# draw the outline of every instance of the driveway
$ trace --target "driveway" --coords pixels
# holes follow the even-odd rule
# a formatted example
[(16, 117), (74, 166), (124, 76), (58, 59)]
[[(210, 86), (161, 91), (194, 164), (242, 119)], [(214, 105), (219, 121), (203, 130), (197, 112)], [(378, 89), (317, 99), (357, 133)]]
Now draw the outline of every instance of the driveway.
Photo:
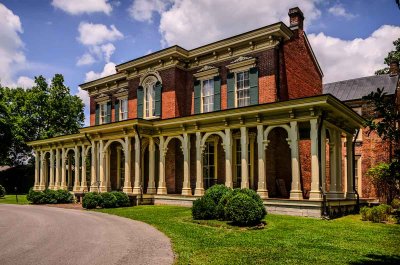
[(94, 212), (58, 208), (42, 206), (14, 205), (0, 204), (0, 265), (22, 265), (26, 264), (41, 265), (59, 265), (68, 264), (75, 265), (102, 264), (106, 265), (119, 264), (172, 264), (174, 259), (170, 240), (163, 234), (151, 226), (144, 223), (116, 216)]

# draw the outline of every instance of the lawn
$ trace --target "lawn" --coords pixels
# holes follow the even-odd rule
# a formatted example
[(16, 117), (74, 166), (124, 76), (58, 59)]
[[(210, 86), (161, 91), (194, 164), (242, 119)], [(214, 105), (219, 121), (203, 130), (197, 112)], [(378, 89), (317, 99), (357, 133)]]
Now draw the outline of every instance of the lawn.
[(1, 198), (0, 199), (0, 205), (1, 203), (10, 204), (27, 204), (29, 203), (27, 199), (26, 200), (26, 195), (18, 195), (18, 203), (17, 203), (15, 195), (5, 195), (5, 197)]
[(171, 238), (174, 250), (177, 256), (176, 264), (318, 264), (400, 264), (400, 225), (376, 224), (361, 221), (359, 215), (352, 215), (330, 221), (308, 218), (274, 215), (268, 215), (266, 219), (267, 225), (265, 229), (257, 230), (251, 230), (229, 226), (223, 222), (215, 221), (208, 221), (196, 222), (192, 221), (190, 209), (181, 207), (167, 206), (139, 206), (135, 207), (112, 209), (103, 209), (99, 211), (142, 221), (154, 226)]

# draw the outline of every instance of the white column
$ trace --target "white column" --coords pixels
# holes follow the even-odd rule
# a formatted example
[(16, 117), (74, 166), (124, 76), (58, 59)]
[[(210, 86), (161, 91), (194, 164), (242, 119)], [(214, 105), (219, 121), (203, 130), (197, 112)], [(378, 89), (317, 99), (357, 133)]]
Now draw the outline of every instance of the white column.
[(67, 157), (66, 156), (66, 152), (65, 148), (62, 148), (61, 163), (62, 161), (61, 172), (61, 184), (60, 189), (68, 190), (66, 189), (68, 189), (66, 181), (66, 161)]
[(354, 158), (353, 150), (352, 146), (353, 136), (354, 135), (348, 134), (346, 136), (346, 147), (347, 167), (347, 183), (346, 198), (349, 199), (353, 199), (355, 198), (354, 187), (354, 182), (353, 184), (354, 178), (353, 179), (354, 170), (353, 172), (354, 166), (354, 162), (353, 158)]
[(99, 163), (100, 181), (100, 192), (104, 192), (107, 191), (106, 174), (106, 163), (105, 158), (106, 160), (106, 154), (104, 150), (104, 141), (102, 140), (99, 141), (100, 147), (99, 145), (100, 158)]
[(310, 130), (311, 152), (311, 188), (309, 200), (320, 200), (322, 199), (322, 195), (319, 188), (320, 184), (319, 175), (319, 167), (318, 146), (318, 120), (316, 119), (311, 119), (310, 122)]
[(258, 125), (257, 128), (257, 142), (258, 150), (257, 148), (258, 154), (258, 187), (257, 192), (263, 200), (268, 198), (268, 194), (266, 176), (265, 154), (264, 141), (264, 130), (263, 125)]
[(322, 125), (321, 138), (321, 170), (322, 188), (325, 193), (326, 191), (326, 129), (325, 125)]
[(133, 190), (133, 194), (140, 194), (140, 187), (141, 185), (140, 180), (141, 166), (140, 168), (141, 154), (141, 148), (139, 139), (138, 135), (135, 135), (135, 177)]
[(37, 151), (35, 151), (35, 177), (33, 190), (39, 190), (40, 180), (40, 153)]
[(116, 149), (117, 156), (116, 159), (116, 171), (117, 169), (116, 178), (116, 186), (117, 190), (120, 190), (121, 188), (121, 151), (122, 147), (121, 146), (117, 146)]
[(91, 171), (90, 190), (92, 192), (97, 191), (98, 193), (97, 178), (97, 166), (98, 162), (97, 160), (98, 156), (97, 143), (93, 140), (92, 139), (91, 156)]
[(344, 195), (342, 183), (342, 147), (343, 145), (341, 137), (341, 131), (339, 130), (337, 130), (337, 146), (336, 144), (337, 150), (337, 158), (336, 156), (337, 162), (337, 181), (338, 197), (340, 198), (344, 198)]
[(72, 188), (73, 187), (72, 178), (72, 157), (70, 153), (68, 155), (68, 179), (67, 183), (68, 189)]
[(43, 151), (42, 150), (40, 157), (41, 157), (40, 166), (41, 166), (40, 169), (40, 183), (39, 190), (44, 190), (45, 188), (45, 156)]
[(241, 184), (241, 188), (249, 188), (249, 176), (248, 149), (248, 131), (246, 127), (242, 127), (240, 128), (241, 134), (241, 173), (242, 177)]
[(149, 174), (147, 190), (147, 194), (154, 194), (156, 193), (155, 182), (155, 145), (154, 140), (151, 136), (149, 139)]
[(106, 170), (105, 174), (106, 176), (106, 183), (107, 191), (111, 191), (111, 169), (111, 164), (110, 160), (111, 154), (111, 146), (109, 146), (106, 151)]
[(182, 195), (192, 195), (192, 192), (190, 186), (190, 137), (191, 136), (184, 132), (183, 137), (183, 144), (182, 148), (184, 157), (184, 165), (183, 163), (184, 169), (184, 175), (182, 191)]
[(61, 179), (60, 156), (60, 151), (58, 148), (55, 150), (56, 154), (55, 176), (55, 180), (54, 189), (56, 190), (60, 188), (61, 186), (61, 182), (60, 184)]
[(50, 161), (49, 165), (50, 169), (50, 173), (49, 188), (50, 189), (54, 190), (54, 150), (50, 150)]
[(226, 130), (225, 128), (225, 147), (224, 145), (225, 153), (225, 186), (232, 188), (233, 188), (232, 171), (232, 138), (231, 131), (228, 127)]
[(125, 161), (124, 168), (124, 181), (123, 192), (130, 194), (132, 193), (131, 178), (131, 138), (127, 136), (125, 138), (124, 159), (125, 158), (124, 163)]
[(166, 146), (164, 146), (165, 142), (165, 140), (164, 136), (160, 136), (159, 139), (160, 139), (159, 150), (159, 182), (157, 192), (159, 195), (167, 194), (166, 182), (165, 177), (165, 158), (167, 150)]
[(303, 199), (303, 197), (301, 189), (300, 174), (299, 149), (298, 144), (299, 146), (299, 132), (298, 125), (297, 121), (294, 121), (290, 122), (290, 127), (291, 131), (290, 136), (291, 159), (292, 173), (292, 182), (290, 194), (290, 199)]
[(74, 151), (75, 155), (75, 160), (74, 177), (75, 177), (74, 182), (73, 190), (74, 192), (78, 192), (80, 189), (80, 160), (79, 147), (77, 146), (75, 146)]
[(202, 137), (200, 132), (196, 132), (196, 183), (195, 194), (196, 196), (200, 196), (204, 195), (203, 173), (203, 163), (202, 158), (203, 148), (201, 145), (201, 139)]
[(87, 169), (86, 162), (86, 151), (88, 147), (85, 147), (83, 144), (82, 146), (81, 163), (82, 164), (81, 177), (80, 191), (84, 192), (88, 191), (87, 181), (86, 170)]
[(337, 172), (337, 167), (336, 162), (337, 164), (336, 155), (337, 152), (335, 144), (336, 139), (333, 128), (330, 132), (331, 132), (329, 142), (329, 159), (330, 165), (329, 163), (330, 171), (330, 186), (329, 193), (333, 194), (328, 196), (332, 197), (336, 197), (333, 195), (336, 194), (337, 190), (337, 175), (336, 170)]

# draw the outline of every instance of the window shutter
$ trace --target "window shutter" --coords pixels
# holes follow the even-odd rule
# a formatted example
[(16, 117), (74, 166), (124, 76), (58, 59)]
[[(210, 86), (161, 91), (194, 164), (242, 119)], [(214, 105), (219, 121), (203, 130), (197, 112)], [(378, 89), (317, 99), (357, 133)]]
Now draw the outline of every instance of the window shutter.
[(107, 103), (107, 123), (110, 123), (111, 121), (111, 107), (112, 103), (113, 102), (109, 101)]
[(119, 121), (119, 112), (120, 114), (119, 101), (120, 103), (119, 99), (116, 99), (115, 102), (114, 106), (115, 112), (115, 121)]
[(199, 114), (201, 111), (201, 84), (199, 80), (195, 80), (194, 83), (194, 112), (195, 114)]
[(217, 111), (221, 109), (221, 80), (220, 76), (215, 76), (214, 79), (214, 111)]
[(155, 97), (154, 101), (155, 105), (155, 116), (161, 117), (161, 111), (162, 103), (161, 105), (162, 91), (162, 84), (159, 82), (157, 82), (154, 88), (155, 90)]
[(235, 106), (235, 82), (234, 73), (228, 73), (227, 78), (227, 105), (228, 109), (236, 107)]
[(258, 88), (258, 68), (256, 67), (250, 69), (249, 73), (250, 97), (250, 105), (256, 105), (259, 103)]
[(143, 118), (143, 106), (144, 94), (144, 90), (142, 86), (139, 86), (137, 90), (137, 118)]
[(96, 104), (95, 111), (95, 125), (98, 125), (99, 123), (99, 104)]

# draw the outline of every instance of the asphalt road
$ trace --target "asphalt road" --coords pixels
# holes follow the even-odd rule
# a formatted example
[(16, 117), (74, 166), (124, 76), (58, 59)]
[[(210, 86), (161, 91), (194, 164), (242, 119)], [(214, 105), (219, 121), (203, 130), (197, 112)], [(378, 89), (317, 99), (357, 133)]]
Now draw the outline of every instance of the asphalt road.
[(0, 204), (0, 265), (7, 265), (61, 265), (68, 264), (79, 265), (102, 264), (106, 265), (121, 264), (172, 264), (174, 259), (170, 241), (164, 234), (147, 224), (129, 219), (101, 213), (41, 206), (29, 206)]

